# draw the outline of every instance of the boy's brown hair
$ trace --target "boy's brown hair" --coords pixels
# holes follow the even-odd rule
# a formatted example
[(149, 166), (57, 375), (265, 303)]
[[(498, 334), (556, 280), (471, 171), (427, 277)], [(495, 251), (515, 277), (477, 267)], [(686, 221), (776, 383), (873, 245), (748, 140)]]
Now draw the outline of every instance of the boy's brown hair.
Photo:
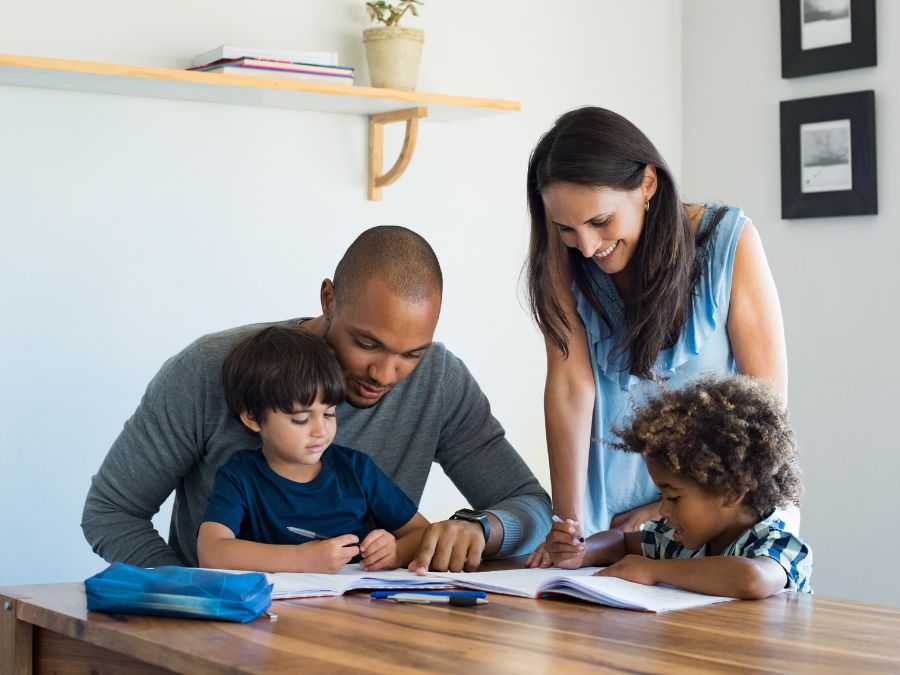
[(234, 346), (223, 362), (222, 377), (225, 399), (230, 411), (237, 417), (245, 410), (260, 424), (271, 410), (279, 410), (287, 414), (293, 413), (296, 406), (309, 406), (319, 398), (329, 405), (337, 405), (345, 399), (345, 377), (334, 353), (324, 339), (287, 326), (270, 326), (247, 337)]
[(678, 390), (662, 390), (638, 409), (630, 427), (616, 430), (623, 442), (615, 445), (621, 450), (640, 453), (645, 459), (652, 459), (668, 470), (697, 484), (707, 492), (727, 497), (734, 497), (746, 492), (744, 502), (763, 519), (777, 507), (793, 503), (798, 506), (802, 490), (794, 435), (781, 400), (765, 382), (740, 375), (707, 375)]

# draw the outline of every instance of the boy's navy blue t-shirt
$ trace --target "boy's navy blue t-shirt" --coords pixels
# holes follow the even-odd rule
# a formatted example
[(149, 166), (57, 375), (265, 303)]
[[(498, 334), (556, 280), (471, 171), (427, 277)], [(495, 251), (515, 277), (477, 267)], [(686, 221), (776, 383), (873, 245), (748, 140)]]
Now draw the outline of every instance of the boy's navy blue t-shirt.
[(358, 451), (332, 443), (322, 455), (322, 469), (316, 478), (307, 483), (294, 482), (275, 473), (267, 463), (261, 449), (235, 452), (218, 471), (203, 519), (221, 524), (232, 530), (238, 539), (271, 544), (299, 544), (309, 542), (307, 538), (288, 531), (288, 526), (309, 530), (328, 538), (355, 533), (361, 541), (373, 529), (398, 530), (416, 514), (417, 507), (377, 466), (370, 457)]

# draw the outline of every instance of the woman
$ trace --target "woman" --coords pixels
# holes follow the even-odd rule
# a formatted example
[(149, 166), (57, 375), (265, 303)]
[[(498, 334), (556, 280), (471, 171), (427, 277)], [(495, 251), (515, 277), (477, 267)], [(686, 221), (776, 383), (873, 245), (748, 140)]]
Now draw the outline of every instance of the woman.
[[(667, 164), (646, 136), (625, 118), (603, 108), (587, 107), (564, 114), (539, 141), (529, 161), (527, 187), (532, 226), (527, 273), (531, 309), (545, 338), (548, 359), (545, 393), (545, 413), (554, 510), (560, 518), (575, 520), (585, 535), (611, 527), (633, 532), (646, 520), (658, 518), (659, 495), (640, 457), (607, 448), (615, 426), (626, 424), (634, 407), (659, 386), (678, 386), (708, 370), (725, 370), (765, 378), (786, 401), (788, 367), (778, 295), (756, 229), (738, 208), (683, 204)], [(541, 548), (528, 561), (532, 565), (547, 561)]]

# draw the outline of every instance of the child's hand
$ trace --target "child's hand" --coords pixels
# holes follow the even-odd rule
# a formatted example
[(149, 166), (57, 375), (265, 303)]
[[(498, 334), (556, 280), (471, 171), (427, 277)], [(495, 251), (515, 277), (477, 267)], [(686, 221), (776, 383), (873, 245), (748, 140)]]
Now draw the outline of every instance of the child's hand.
[(555, 566), (566, 569), (574, 569), (582, 566), (586, 550), (585, 544), (580, 539), (581, 533), (577, 521), (570, 519), (559, 522), (555, 521), (545, 542), (545, 550), (549, 555), (551, 563)]
[(356, 545), (359, 541), (357, 535), (348, 534), (321, 541), (315, 541), (297, 545), (298, 552), (303, 558), (301, 569), (308, 572), (333, 573), (338, 571), (344, 566), (349, 563), (351, 559), (360, 553), (360, 547)]
[(610, 566), (595, 572), (595, 576), (604, 576), (615, 577), (634, 582), (647, 585), (655, 585), (659, 582), (654, 573), (659, 561), (639, 555), (630, 554)]
[(368, 572), (380, 569), (392, 569), (398, 567), (396, 538), (393, 534), (381, 529), (370, 531), (359, 546), (362, 557), (359, 565)]

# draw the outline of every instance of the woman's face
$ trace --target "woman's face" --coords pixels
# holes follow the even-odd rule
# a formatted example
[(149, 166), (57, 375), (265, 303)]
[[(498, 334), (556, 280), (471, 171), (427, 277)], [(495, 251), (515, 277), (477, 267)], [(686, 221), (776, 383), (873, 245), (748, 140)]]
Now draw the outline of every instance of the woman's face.
[(654, 169), (651, 183), (646, 177), (643, 186), (631, 191), (623, 191), (606, 188), (597, 188), (564, 182), (553, 183), (541, 192), (547, 216), (548, 227), (556, 230), (564, 246), (578, 250), (584, 257), (592, 259), (606, 274), (615, 275), (626, 269), (634, 254), (643, 229), (645, 212), (645, 200), (653, 195), (656, 185)]

